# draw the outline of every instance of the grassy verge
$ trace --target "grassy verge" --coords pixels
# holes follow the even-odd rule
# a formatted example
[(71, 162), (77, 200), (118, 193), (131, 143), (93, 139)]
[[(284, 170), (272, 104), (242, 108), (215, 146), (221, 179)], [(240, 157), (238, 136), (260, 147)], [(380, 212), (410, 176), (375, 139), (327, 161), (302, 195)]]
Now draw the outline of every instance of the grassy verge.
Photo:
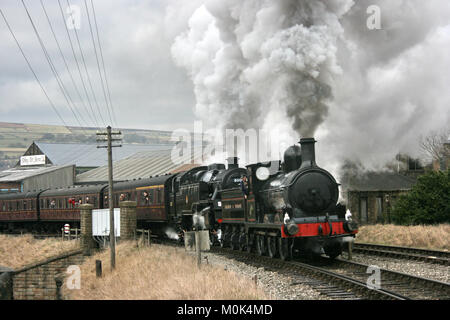
[(407, 226), (385, 225), (377, 224), (379, 225), (361, 226), (356, 238), (356, 242), (362, 242), (378, 244), (393, 245), (442, 250), (450, 250), (450, 224), (444, 224), (433, 226), (425, 226), (421, 225), (417, 226)]
[(0, 265), (14, 269), (18, 269), (32, 263), (38, 262), (47, 258), (64, 253), (65, 252), (79, 248), (79, 242), (75, 240), (71, 241), (61, 241), (61, 239), (52, 238), (41, 240), (34, 239), (31, 235), (16, 236), (0, 235)]
[[(125, 242), (117, 245), (116, 268), (112, 273), (110, 267), (110, 251), (106, 250), (95, 255), (86, 260), (81, 267), (81, 290), (69, 290), (63, 285), (63, 294), (66, 299), (107, 300), (149, 299), (154, 300), (162, 299), (167, 300), (194, 299), (198, 300), (261, 299), (268, 299), (263, 291), (255, 287), (251, 280), (239, 276), (233, 273), (211, 265), (202, 265), (201, 269), (197, 268), (196, 261), (193, 256), (185, 254), (184, 249), (168, 247), (154, 244), (150, 247), (143, 247), (137, 248), (134, 242)], [(95, 260), (102, 260), (103, 272), (103, 278), (96, 278), (95, 267)]]

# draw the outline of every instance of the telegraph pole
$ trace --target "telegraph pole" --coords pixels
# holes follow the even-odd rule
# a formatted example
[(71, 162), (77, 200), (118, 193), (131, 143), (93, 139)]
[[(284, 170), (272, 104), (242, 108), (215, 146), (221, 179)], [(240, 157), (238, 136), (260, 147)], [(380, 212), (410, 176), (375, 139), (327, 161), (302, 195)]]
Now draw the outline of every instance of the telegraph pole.
[(111, 265), (111, 269), (115, 269), (115, 235), (114, 212), (113, 185), (113, 174), (112, 151), (112, 147), (121, 147), (121, 145), (112, 145), (112, 141), (121, 141), (121, 139), (113, 139), (111, 135), (120, 135), (121, 131), (113, 132), (112, 133), (111, 126), (108, 126), (106, 132), (97, 132), (96, 135), (101, 136), (106, 136), (107, 139), (97, 139), (98, 142), (107, 142), (107, 146), (97, 146), (97, 148), (107, 148), (108, 156), (108, 171), (109, 185), (108, 187), (109, 191), (108, 200), (110, 215), (110, 237)]

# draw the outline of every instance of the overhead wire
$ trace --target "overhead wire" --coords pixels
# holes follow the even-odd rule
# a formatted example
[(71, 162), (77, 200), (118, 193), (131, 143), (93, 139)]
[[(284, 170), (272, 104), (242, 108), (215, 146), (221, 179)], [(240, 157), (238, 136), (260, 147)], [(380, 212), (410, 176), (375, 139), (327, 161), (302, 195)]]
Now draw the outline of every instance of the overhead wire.
[(94, 19), (94, 23), (97, 37), (102, 65), (105, 78), (106, 87), (107, 89), (109, 102), (111, 110), (116, 126), (118, 126), (117, 119), (115, 113), (114, 107), (112, 102), (111, 95), (109, 87), (108, 78), (106, 72), (105, 64), (104, 60), (102, 47), (100, 39), (98, 25), (96, 16), (95, 9), (93, 2), (93, 0), (90, 0)]
[(84, 79), (82, 75), (77, 56), (76, 55), (72, 40), (68, 29), (64, 15), (64, 14), (60, 0), (58, 0), (58, 4), (59, 6), (60, 12), (69, 42), (74, 59), (76, 63), (78, 72), (84, 91), (85, 94), (95, 122), (97, 128), (100, 128), (99, 122), (94, 111), (88, 92)]
[(113, 125), (113, 121), (111, 116), (111, 112), (109, 106), (107, 95), (105, 89), (105, 84), (103, 78), (99, 61), (99, 58), (97, 52), (97, 47), (95, 43), (90, 16), (86, 0), (84, 0), (85, 7), (88, 20), (89, 28), (92, 42), (96, 59), (97, 67), (101, 84), (105, 101), (106, 108), (108, 112), (109, 118), (110, 122), (111, 120), (111, 125)]
[(7, 27), (11, 34), (20, 51), (35, 79), (38, 83), (40, 87), (47, 99), (52, 108), (57, 115), (58, 117), (64, 125), (66, 127), (68, 126), (61, 115), (58, 111), (55, 105), (49, 96), (47, 92), (39, 79), (30, 62), (23, 50), (10, 25), (6, 17), (1, 9), (0, 8), (0, 12), (7, 26)]
[[(56, 68), (53, 63), (51, 57), (48, 52), (38, 31), (36, 26), (24, 1), (25, 0), (21, 0), (21, 1), (26, 12), (29, 20), (33, 28), (35, 34), (38, 40), (43, 51), (47, 61), (54, 76), (57, 81), (59, 87), (66, 101), (68, 106), (81, 128), (85, 127), (81, 123), (74, 109), (71, 107), (71, 102), (74, 106), (73, 101), (63, 83)], [(80, 116), (85, 124), (85, 121), (80, 113)]]
[[(89, 74), (86, 63), (84, 54), (81, 45), (77, 30), (77, 28), (74, 28), (74, 30), (76, 37), (82, 60), (87, 77), (88, 81), (94, 100), (94, 102), (96, 106), (99, 113), (100, 118), (102, 121), (105, 127), (106, 127), (106, 123), (103, 118), (101, 112), (95, 93), (93, 87), (90, 75)], [(68, 7), (71, 7), (69, 0), (66, 0)]]
[(45, 7), (43, 0), (40, 0), (41, 6), (43, 10), (45, 15), (52, 34), (54, 39), (56, 43), (61, 57), (63, 61), (68, 74), (69, 74), (72, 83), (78, 96), (79, 100), (82, 104), (86, 112), (86, 116), (87, 114), (95, 127), (95, 122), (93, 117), (89, 112), (86, 104), (82, 97), (77, 85), (71, 72), (66, 59), (61, 48), (61, 46), (55, 32), (49, 16)]

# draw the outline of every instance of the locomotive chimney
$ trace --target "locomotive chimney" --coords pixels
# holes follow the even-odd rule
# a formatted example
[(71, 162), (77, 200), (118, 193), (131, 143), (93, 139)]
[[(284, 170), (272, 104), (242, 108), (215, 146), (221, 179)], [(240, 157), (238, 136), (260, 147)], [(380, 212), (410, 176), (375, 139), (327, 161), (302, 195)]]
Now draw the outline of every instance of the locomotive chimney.
[(316, 141), (314, 138), (302, 138), (300, 141), (301, 149), (302, 161), (301, 168), (313, 166), (316, 166), (315, 159), (315, 147), (314, 145)]
[(239, 167), (238, 162), (239, 158), (237, 157), (230, 157), (228, 158), (227, 159), (228, 165), (228, 169), (237, 168)]

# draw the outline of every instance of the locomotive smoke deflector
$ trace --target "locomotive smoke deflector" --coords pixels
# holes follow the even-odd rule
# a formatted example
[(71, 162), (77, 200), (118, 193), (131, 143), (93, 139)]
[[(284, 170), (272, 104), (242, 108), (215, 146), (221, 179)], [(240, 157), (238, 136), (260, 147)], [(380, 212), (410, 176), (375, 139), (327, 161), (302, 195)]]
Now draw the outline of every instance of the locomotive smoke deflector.
[(301, 160), (302, 158), (301, 168), (316, 166), (315, 157), (315, 146), (316, 140), (313, 138), (303, 138), (300, 140), (301, 150)]

